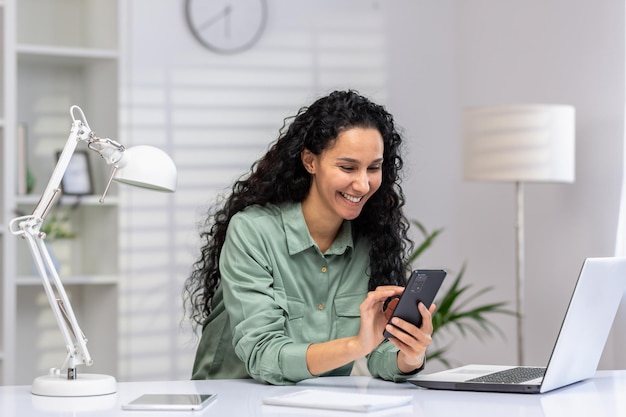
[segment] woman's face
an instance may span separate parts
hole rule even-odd
[[[351,220],[357,218],[367,201],[378,189],[382,181],[382,170],[384,145],[382,137],[378,130],[373,128],[351,128],[341,133],[330,147],[323,151],[320,155],[316,155],[307,150],[303,151],[302,156],[303,163],[308,172],[312,174],[312,184],[304,203],[321,216],[325,216],[326,220]]]

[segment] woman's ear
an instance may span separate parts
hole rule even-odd
[[[315,174],[315,155],[310,151],[311,150],[305,149],[301,152],[301,159],[304,167],[311,175]]]

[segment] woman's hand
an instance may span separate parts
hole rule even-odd
[[[397,305],[399,299],[395,298],[388,303],[387,308],[383,310],[385,304],[389,298],[399,296],[404,291],[404,287],[396,286],[382,286],[370,291],[360,306],[360,329],[358,335],[309,345],[306,356],[307,368],[311,374],[318,375],[338,367],[372,352],[384,339],[383,333],[386,325]],[[411,333],[408,335],[393,326],[387,329],[397,337],[389,340],[401,350],[398,354],[398,368],[405,373],[409,373],[420,367],[423,362],[426,349],[430,342],[430,335],[432,331],[431,313],[435,310],[433,305],[430,312],[420,303],[423,321],[421,330],[402,319],[398,319],[397,326]]]
[[[391,297],[398,296],[404,291],[404,287],[396,286],[379,286],[374,291],[370,291],[360,306],[360,313],[361,321],[359,333],[357,337],[362,350],[363,355],[369,354],[374,349],[384,340],[383,332],[391,314],[398,302],[397,298],[391,301],[385,310],[382,310],[386,301]]]
[[[401,350],[398,353],[398,368],[404,373],[411,373],[423,365],[425,357],[425,353],[432,340],[431,336],[433,331],[432,316],[436,308],[433,303],[429,310],[421,301],[417,307],[422,315],[422,324],[420,328],[406,321],[396,317],[392,321],[393,325],[388,325],[385,329],[395,337],[388,339]]]

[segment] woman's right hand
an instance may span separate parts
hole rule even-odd
[[[384,310],[385,303],[390,297],[399,296],[404,291],[404,287],[396,286],[381,286],[372,291],[368,292],[367,296],[360,306],[360,312],[361,320],[358,338],[359,344],[363,350],[363,355],[368,354],[380,344],[384,339],[383,333],[386,325],[398,302],[397,298],[389,302]]]
[[[405,288],[397,286],[381,286],[368,293],[365,299],[360,306],[360,329],[357,335],[309,345],[306,355],[307,368],[312,375],[318,375],[337,368],[366,355],[370,353],[384,340],[383,331],[397,303],[397,299],[390,302],[386,310],[382,310],[386,302],[390,297],[399,296]]]

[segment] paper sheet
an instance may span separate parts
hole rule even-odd
[[[263,403],[267,405],[272,405],[336,410],[367,412],[410,404],[412,396],[404,395],[400,396],[394,395],[375,395],[363,393],[349,393],[324,390],[307,389],[298,392],[277,396],[263,398]]]

